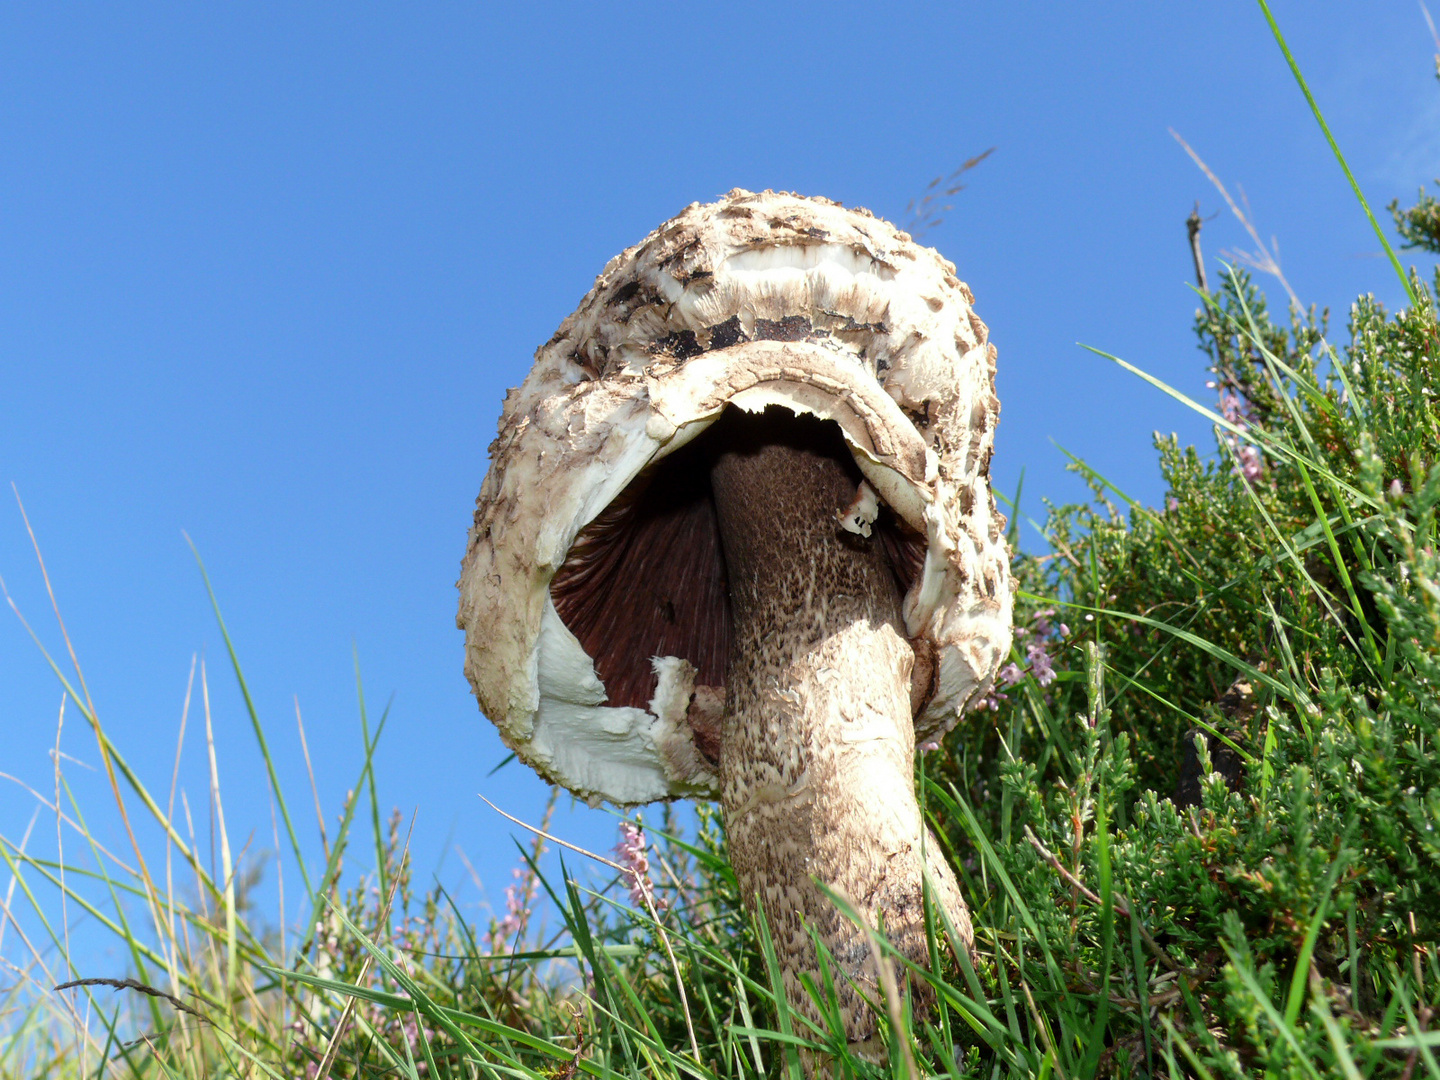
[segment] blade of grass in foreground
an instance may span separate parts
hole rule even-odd
[[[445,1010],[432,1000],[416,982],[409,977],[391,957],[348,919],[340,906],[332,904],[331,909],[342,924],[360,942],[381,966],[387,975],[408,994],[417,1011],[432,1019],[457,1041],[463,1049],[477,1060],[481,1059],[480,1051]]]
[[[1065,601],[1051,597],[1041,597],[1021,590],[1016,594],[1027,599],[1060,606],[1083,613],[1108,616],[1145,625],[1175,636],[1245,675],[1248,680],[1265,685],[1299,708],[1309,711],[1315,708],[1307,693],[1299,686],[1281,681],[1241,659],[1231,652],[1190,632],[1183,630],[1163,621],[1132,613]]]
[[[375,1004],[398,1013],[422,1013],[429,1016],[431,1012],[423,1012],[415,998],[308,974],[265,966],[270,973],[315,989]],[[493,1020],[455,1009],[432,1004],[434,1013],[457,1025],[462,1024],[472,1027],[485,1034],[505,1038],[536,1052],[558,1059],[571,1058],[569,1051],[543,1038]],[[595,1069],[581,1066],[584,1072],[599,1072]],[[484,1049],[495,1055],[495,1049],[487,1045]]]
[[[1138,367],[1108,352],[1079,342],[1080,347],[1114,363],[1145,381],[1230,434],[1256,444],[1272,456],[1294,462],[1301,457],[1292,447],[1279,442],[1258,429],[1243,429],[1176,389]],[[1361,505],[1379,509],[1379,504],[1365,493],[1315,462],[1309,462],[1311,466],[1331,484]]]
[[[266,768],[268,778],[308,896],[313,899],[315,893],[276,771],[273,759],[252,697],[231,638],[226,627],[215,593],[204,564],[194,544],[187,535],[186,539],[196,560],[233,668]]]
[[[1299,87],[1365,214],[1381,243],[1408,299],[1411,309],[1419,305],[1410,281],[1379,223],[1374,216],[1362,191],[1336,141],[1333,136],[1273,15],[1266,0],[1258,0],[1259,5]]]
[[[1102,900],[1100,937],[1102,945],[1102,961],[1099,984],[1098,1007],[1086,1041],[1086,1054],[1081,1066],[1081,1076],[1091,1077],[1095,1074],[1104,1045],[1104,1036],[1109,1017],[1109,989],[1113,947],[1115,939],[1113,928],[1113,901],[1107,812],[1103,798],[1097,798],[1094,805],[1094,830],[1097,846],[1100,892]]]
[[[377,876],[381,893],[385,894],[388,890],[388,870],[384,853],[385,844],[374,770],[367,769],[367,783],[371,807],[372,829],[376,855]],[[367,749],[372,747],[369,731],[368,715],[357,648],[352,644],[352,656],[362,736]],[[389,714],[391,703],[387,702],[380,721],[381,728]]]
[[[383,722],[377,729],[374,740],[367,745],[359,779],[349,790],[340,821],[318,892],[311,894],[312,902],[311,916],[306,926],[306,934],[297,950],[296,957],[303,956],[309,949],[320,926],[323,906],[330,891],[338,881],[341,869],[343,855],[347,845],[364,780],[372,767],[374,751],[383,729]]]
[[[795,1037],[780,965],[769,929],[768,919],[764,912],[763,902],[756,896],[756,913],[753,920],[765,965],[776,1010],[785,1063],[784,1070],[794,1080],[801,1080],[800,1060],[793,1041]]]

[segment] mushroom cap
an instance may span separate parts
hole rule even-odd
[[[634,658],[654,687],[647,701],[630,673],[624,694],[609,694],[595,660],[617,628],[574,632],[551,594],[558,573],[582,579],[596,567],[578,555],[668,458],[700,435],[728,406],[755,412],[776,406],[836,422],[867,484],[839,526],[866,533],[882,502],[904,547],[903,614],[912,645],[931,660],[933,673],[913,719],[919,739],[936,738],[988,690],[1011,645],[1012,592],[1004,520],[995,507],[988,476],[999,404],[994,391],[995,350],[952,263],[884,221],[825,199],[736,189],[714,204],[694,204],[609,262],[577,309],[538,352],[524,385],[508,391],[462,564],[458,624],[466,633],[465,672],[484,711],[516,754],[543,776],[590,800],[628,805],[718,792],[717,772],[697,750],[685,711],[724,678],[720,630],[696,630],[677,653]]]

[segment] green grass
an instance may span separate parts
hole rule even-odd
[[[319,864],[300,866],[307,915],[298,926],[266,932],[253,921],[259,868],[233,851],[213,752],[206,807],[146,786],[104,731],[75,658],[45,657],[97,742],[112,805],[82,807],[57,763],[52,816],[63,814],[73,838],[62,862],[31,855],[27,837],[0,837],[8,981],[0,996],[0,1075],[22,1077],[396,1076],[401,1077],[799,1076],[818,1052],[844,1076],[1051,1077],[1440,1077],[1440,554],[1436,554],[1440,493],[1440,334],[1433,285],[1403,271],[1409,306],[1393,314],[1361,297],[1339,344],[1313,309],[1277,323],[1256,283],[1237,269],[1201,301],[1194,328],[1222,400],[1212,409],[1112,358],[1215,424],[1215,454],[1156,441],[1168,493],[1162,510],[1141,506],[1078,460],[1094,501],[1046,510],[1047,555],[1016,557],[1018,636],[1005,688],[921,762],[924,806],[972,904],[979,962],[952,947],[943,912],[932,911],[930,963],[918,967],[889,949],[877,1012],[889,1056],[878,1066],[850,1057],[826,979],[811,985],[822,1025],[787,1008],[768,932],[741,912],[716,813],[706,806],[685,835],[668,814],[649,821],[651,905],[625,901],[635,883],[612,861],[567,852],[557,875],[540,875],[541,836],[516,851],[522,875],[506,917],[478,926],[442,887],[415,885],[400,818],[386,818],[375,794],[385,716],[372,723],[356,676],[363,763]],[[229,666],[243,693],[276,803],[275,844],[301,857],[298,793],[284,793],[228,635]],[[83,915],[113,934],[124,970],[73,972],[63,966],[69,925]],[[1406,242],[1439,251],[1433,199],[1392,213]],[[129,851],[102,851],[86,822],[99,811],[123,819]],[[202,665],[191,680],[209,746],[208,673]],[[918,1016],[906,987],[928,986],[938,1006]],[[196,839],[195,819],[214,814],[214,844]],[[113,982],[54,988],[83,976]],[[1171,797],[1185,772],[1190,798]]]

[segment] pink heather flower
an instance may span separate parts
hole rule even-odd
[[[530,890],[521,883],[522,873],[520,867],[512,868],[512,875],[517,880],[506,888],[506,916],[495,922],[490,931],[485,935],[487,948],[493,951],[523,930],[530,914],[527,894]]]
[[[632,904],[644,908],[648,900],[657,913],[663,910],[665,905],[663,900],[655,896],[649,875],[650,869],[646,843],[642,828],[623,821],[619,824],[620,841],[614,849],[620,863],[630,878],[629,896]]]
[[[1006,686],[1012,686],[1023,680],[1025,673],[1013,662],[1000,669],[996,677]]]
[[[1399,499],[1403,496],[1404,490],[1402,482],[1396,477],[1389,486],[1389,493],[1392,498]]]
[[[1238,400],[1235,395],[1227,391],[1222,391],[1219,397],[1219,405],[1222,417],[1234,425],[1239,421],[1238,408]]]
[[[993,712],[999,710],[1001,701],[1008,701],[1008,696],[992,685],[991,690],[984,696],[973,701],[968,708],[969,711],[976,712],[988,710]]]
[[[1247,409],[1242,403],[1238,395],[1228,391],[1223,391],[1220,395],[1220,406],[1223,417],[1231,424],[1243,430],[1248,427]]]
[[[1058,624],[1059,635],[1062,639],[1070,636],[1071,631],[1067,624],[1063,623]]]
[[[1260,479],[1264,472],[1264,459],[1259,449],[1252,445],[1245,445],[1236,448],[1237,470],[1248,481],[1252,483]]]
[[[1051,659],[1046,651],[1043,642],[1031,643],[1027,648],[1027,657],[1030,663],[1032,673],[1041,686],[1047,686],[1056,679]]]
[[[1179,509],[1180,505],[1179,499],[1172,495],[1169,495],[1166,500],[1166,508],[1168,512],[1173,512]]]

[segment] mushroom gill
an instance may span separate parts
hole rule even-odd
[[[548,587],[558,615],[588,654],[605,689],[607,706],[645,708],[656,692],[657,676],[651,661],[656,657],[678,657],[694,667],[696,685],[724,693],[733,629],[733,616],[710,472],[715,460],[739,439],[747,417],[732,406],[701,435],[639,474],[576,538]],[[872,531],[902,597],[908,592],[923,567],[927,542],[882,503]],[[852,497],[862,478],[835,423],[785,412],[794,427],[783,436],[797,444],[804,443],[842,464]]]

